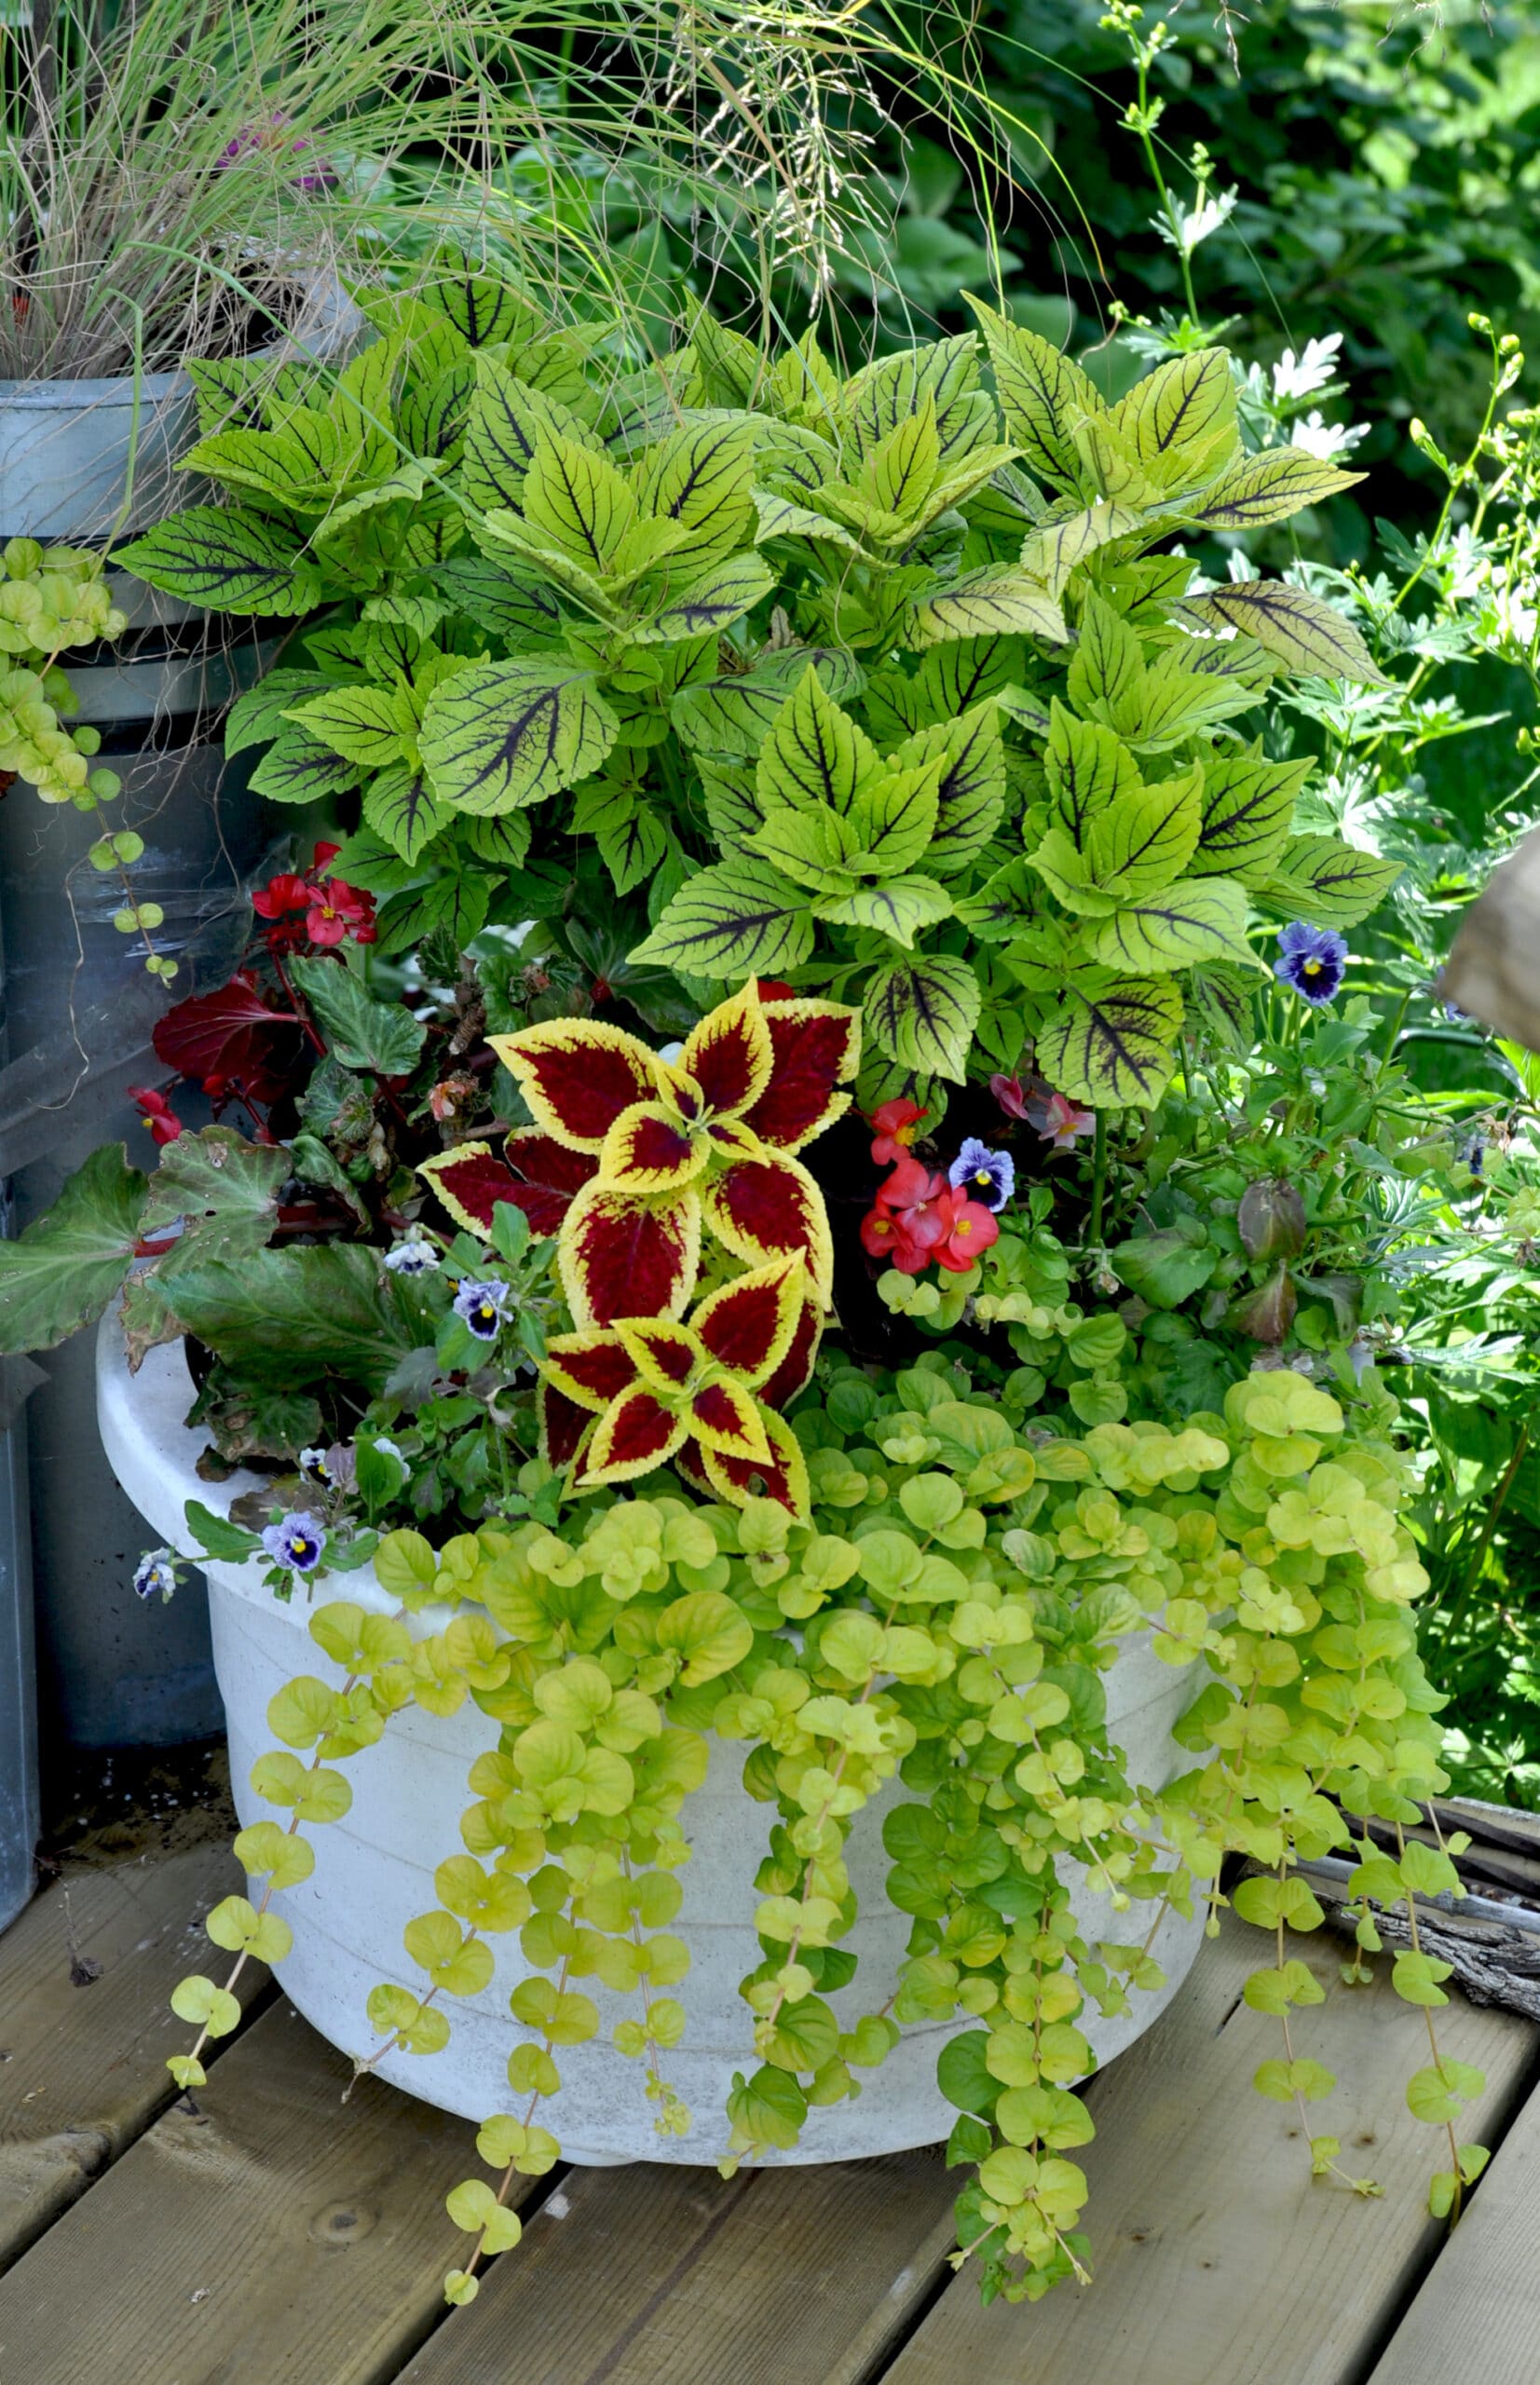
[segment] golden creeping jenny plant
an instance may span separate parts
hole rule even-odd
[[[959,2200],[961,2259],[977,2260],[985,2293],[1030,2297],[1089,2267],[1084,2174],[1072,2157],[1094,2129],[1076,2087],[1093,2065],[1084,2015],[1120,2012],[1161,1977],[1151,1951],[1163,1914],[1220,1904],[1220,1865],[1237,1850],[1259,1866],[1233,1901],[1274,1942],[1246,1999],[1282,2024],[1282,2051],[1259,2066],[1261,2092],[1300,2104],[1316,2172],[1336,2173],[1339,2144],[1307,2117],[1333,2082],[1293,2031],[1321,1990],[1283,1937],[1322,1917],[1296,1865],[1334,1847],[1356,1848],[1361,1945],[1378,1943],[1370,1910],[1442,1886],[1452,1866],[1416,1845],[1394,1860],[1354,1834],[1356,1819],[1406,1822],[1438,1775],[1438,1736],[1409,1613],[1425,1580],[1401,1518],[1403,1461],[1323,1390],[1286,1369],[1251,1374],[1182,1428],[1106,1422],[1073,1438],[1028,1430],[938,1353],[879,1387],[854,1369],[825,1366],[822,1400],[796,1417],[811,1497],[805,1521],[770,1499],[701,1506],[667,1492],[589,1499],[564,1529],[485,1527],[435,1550],[415,1531],[388,1534],[375,1565],[390,1614],[346,1601],[320,1606],[309,1629],[331,1674],[294,1681],[268,1710],[279,1749],[256,1764],[252,1785],[282,1816],[241,1833],[237,1850],[265,1892],[221,1905],[209,1933],[238,1958],[282,1959],[289,1935],[268,1901],[311,1871],[307,1827],[348,1810],[345,1772],[409,1705],[444,1715],[471,1699],[488,1720],[460,1835],[404,1941],[415,1985],[381,1983],[368,2002],[382,2053],[442,2048],[454,1998],[485,1992],[498,1939],[516,1940],[525,1975],[510,1997],[509,2109],[488,2116],[477,2142],[490,2175],[457,2187],[448,2210],[471,2242],[446,2291],[469,2299],[484,2259],[518,2241],[512,2182],[556,2160],[563,2065],[603,2026],[592,1983],[634,2003],[610,2035],[640,2066],[661,2134],[688,2133],[667,2058],[690,2030],[686,1943],[671,1929],[690,1850],[687,1804],[717,1738],[743,1747],[745,1786],[777,1809],[769,1860],[745,1886],[763,1958],[743,1983],[745,2059],[728,2101],[729,2161],[795,2146],[808,2109],[856,2094],[909,2022],[955,2022],[939,2080],[959,2111],[948,2157],[974,2171]],[[1158,1793],[1128,1779],[1105,1728],[1104,1676],[1132,1636],[1149,1630],[1162,1660],[1194,1671],[1194,1699],[1178,1733],[1193,1768]],[[842,1946],[853,1918],[845,1846],[854,1813],[884,1792],[889,1896],[913,1921],[896,1978],[864,1977]],[[1447,2211],[1485,2158],[1452,2127],[1481,2077],[1438,2051],[1408,2094],[1451,2146],[1433,2202]],[[184,1981],[174,2004],[203,2034],[172,2071],[196,2085],[203,2040],[236,2025],[231,1976]],[[1125,1917],[1114,1939],[1085,1941],[1068,1901],[1083,1876]],[[1397,1987],[1433,2015],[1444,1968],[1414,1950],[1397,1958]]]

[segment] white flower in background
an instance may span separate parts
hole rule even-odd
[[[1298,358],[1292,348],[1286,348],[1272,369],[1273,393],[1275,403],[1281,408],[1326,389],[1338,368],[1343,334],[1335,332],[1320,339],[1309,339]]]
[[[1324,422],[1319,410],[1315,408],[1302,420],[1297,420],[1291,425],[1289,443],[1323,460],[1349,453],[1368,435],[1370,424],[1331,425]]]

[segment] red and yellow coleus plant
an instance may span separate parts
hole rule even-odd
[[[826,1211],[817,1183],[796,1155],[848,1109],[860,1053],[860,1015],[843,1005],[795,996],[762,1002],[754,980],[699,1021],[673,1063],[620,1028],[587,1019],[559,1018],[489,1041],[514,1077],[541,1134],[592,1165],[560,1219],[556,1263],[576,1325],[605,1326],[641,1315],[682,1316],[697,1286],[702,1229],[750,1267],[795,1255],[803,1260],[809,1298],[826,1307],[832,1288],[833,1253]],[[456,1189],[453,1168],[439,1162],[433,1180],[447,1201]],[[512,1167],[529,1181],[527,1146],[508,1152]]]
[[[797,1438],[773,1407],[806,1382],[816,1340],[817,1304],[808,1300],[803,1257],[794,1252],[735,1278],[708,1294],[687,1323],[666,1315],[630,1318],[552,1339],[541,1366],[541,1447],[552,1464],[567,1465],[574,1488],[583,1490],[625,1481],[671,1461],[704,1492],[738,1505],[757,1492],[805,1516],[810,1499],[805,1464]]]
[[[672,1460],[706,1493],[740,1502],[758,1490],[803,1513],[808,1494],[800,1448],[776,1411],[808,1381],[832,1290],[833,1246],[821,1190],[796,1154],[847,1110],[860,1055],[860,1015],[845,1006],[775,990],[767,1000],[753,979],[698,1023],[673,1062],[611,1024],[565,1017],[489,1041],[514,1077],[537,1124],[509,1135],[499,1153],[484,1141],[462,1145],[420,1167],[451,1216],[485,1235],[499,1200],[524,1209],[536,1232],[556,1235],[558,1275],[578,1332],[553,1341],[541,1373],[542,1450],[582,1490],[629,1479]],[[714,1290],[684,1324],[700,1274],[703,1231],[752,1272]]]

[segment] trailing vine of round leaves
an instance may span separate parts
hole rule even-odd
[[[339,1601],[317,1608],[308,1630],[340,1685],[306,1675],[278,1694],[267,1717],[280,1746],[253,1767],[254,1792],[290,1820],[255,1823],[236,1843],[254,1887],[210,1915],[210,1938],[236,1956],[225,1986],[198,1973],[172,1999],[201,2035],[171,2065],[180,2085],[200,2084],[204,2045],[237,2025],[238,1969],[288,1950],[270,1896],[311,1872],[307,1829],[348,1811],[345,1764],[410,1706],[446,1715],[472,1697],[497,1736],[472,1765],[462,1845],[434,1874],[435,1904],[404,1930],[414,1985],[382,1981],[367,2002],[382,2056],[431,2054],[451,2033],[447,2004],[487,1989],[497,1938],[515,1936],[528,1974],[511,1995],[510,2109],[489,2116],[477,2145],[498,2183],[468,2178],[448,2201],[472,2248],[445,2292],[470,2299],[484,2259],[517,2242],[512,2184],[552,2167],[564,2063],[606,2024],[590,1984],[623,2000],[611,2042],[641,2065],[659,2133],[683,2135],[692,2119],[668,2076],[671,2051],[688,2040],[688,1948],[671,1928],[689,1847],[680,1818],[716,1738],[743,1745],[745,1784],[775,1807],[769,1857],[749,1885],[762,1960],[744,1981],[746,2060],[727,2099],[729,2160],[794,2148],[810,2109],[849,2098],[909,2023],[952,2024],[937,2078],[957,2110],[948,2157],[973,2172],[958,2201],[959,2234],[987,2296],[1032,2296],[1089,2269],[1085,2174],[1071,2157],[1094,2132],[1076,2085],[1093,2065],[1086,2014],[1122,2012],[1162,1978],[1151,1947],[1162,1914],[1218,1902],[1220,1863],[1237,1850],[1257,1867],[1233,1901],[1278,1951],[1247,1983],[1247,2004],[1285,2027],[1283,2053],[1259,2064],[1256,2088],[1304,2114],[1313,2170],[1365,2193],[1308,2112],[1334,2085],[1299,2034],[1322,1988],[1284,1938],[1324,1918],[1297,1865],[1339,1847],[1356,1851],[1360,1947],[1378,1944],[1372,1912],[1455,1884],[1448,1853],[1375,1847],[1359,1818],[1409,1821],[1440,1781],[1438,1724],[1409,1610],[1427,1581],[1398,1508],[1411,1484],[1404,1460],[1325,1391],[1288,1370],[1253,1374],[1185,1425],[1104,1424],[1067,1439],[1037,1427],[939,1353],[880,1383],[835,1361],[797,1421],[808,1506],[721,1494],[709,1506],[600,1484],[560,1525],[488,1525],[437,1550],[413,1530],[387,1534],[375,1563],[394,1616]],[[780,1347],[801,1261],[785,1258],[708,1294],[690,1322],[583,1329],[555,1358],[597,1428],[641,1386],[679,1416],[713,1345],[752,1376]],[[1159,1792],[1130,1782],[1105,1726],[1104,1673],[1142,1629],[1161,1659],[1205,1681],[1177,1734],[1193,1765]],[[896,1980],[865,1980],[850,1954],[852,1819],[900,1774],[907,1793],[884,1817],[889,1896],[912,1920]],[[1435,2211],[1450,2212],[1486,2158],[1453,2127],[1484,2081],[1435,2040],[1407,2100],[1455,2149],[1431,2187]],[[1396,1958],[1395,1986],[1433,2023],[1447,1969],[1413,1948]],[[1067,1894],[1080,1869],[1111,1902],[1106,1939],[1081,1936]],[[830,2000],[854,1983],[856,2016]]]

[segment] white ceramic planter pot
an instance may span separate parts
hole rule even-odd
[[[367,2055],[374,2042],[363,2007],[378,1981],[420,1987],[401,1944],[405,1922],[434,1906],[433,1867],[458,1847],[470,1765],[494,1739],[495,1726],[470,1703],[447,1721],[411,1710],[390,1722],[381,1741],[348,1764],[354,1803],[344,1821],[313,1832],[317,1865],[309,1882],[274,1901],[294,1931],[293,1950],[279,1972],[284,1990],[317,2028],[348,2054]],[[688,2138],[659,2140],[639,2070],[607,2042],[610,2028],[637,2006],[584,1980],[603,2016],[600,2037],[560,2056],[564,2085],[552,2117],[566,2157],[585,2165],[633,2160],[712,2163],[727,2150],[725,2100],[734,2072],[756,2065],[739,1982],[761,1958],[753,1926],[755,1870],[766,1853],[773,1811],[742,1789],[743,1746],[715,1741],[706,1781],[685,1802],[681,1820],[693,1847],[675,1929],[690,1946],[691,1970],[678,1992],[688,2016],[685,2041],[668,2059],[668,2078],[695,2118]],[[219,1507],[254,1482],[243,1474],[213,1492],[193,1472],[202,1438],[183,1424],[192,1388],[180,1346],[152,1352],[136,1378],[129,1377],[115,1316],[106,1317],[99,1344],[99,1414],[104,1446],[123,1489],[164,1541],[184,1547],[187,1497]],[[267,1813],[245,1786],[252,1762],[273,1744],[264,1720],[268,1698],[297,1673],[334,1674],[307,1634],[304,1604],[281,1605],[260,1584],[261,1567],[208,1564],[215,1663],[227,1714],[236,1804],[244,1822]],[[910,2026],[857,2101],[811,2112],[794,2162],[827,2162],[941,2141],[956,2116],[934,2083],[938,2050],[964,2022]],[[497,1974],[482,1997],[450,2007],[454,2035],[444,2051],[429,2057],[392,2056],[379,2066],[386,2078],[445,2108],[478,2119],[509,2106],[506,2057],[523,2033],[509,2017],[508,1995],[527,1973],[515,1937],[496,1938]],[[847,1854],[861,1916],[845,1944],[860,1957],[856,1981],[831,2000],[847,2026],[885,2001],[904,1953],[910,1919],[887,1902],[881,1819],[910,1794],[896,1781],[857,1817]],[[1189,1763],[1169,1734],[1192,1692],[1192,1674],[1162,1666],[1144,1644],[1133,1643],[1108,1680],[1109,1728],[1138,1779],[1160,1786]],[[1153,1946],[1167,1981],[1124,2019],[1081,2019],[1102,2065],[1143,2033],[1183,1981],[1201,1943],[1201,1922],[1167,1915]],[[1129,1924],[1082,1881],[1072,1899],[1086,1934],[1125,1942]],[[334,1594],[386,1611],[393,1606],[368,1572],[339,1577]],[[422,1633],[443,1628],[443,1611],[413,1619]]]

